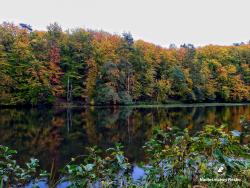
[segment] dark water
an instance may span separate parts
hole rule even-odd
[[[250,120],[250,105],[234,105],[232,106],[218,106],[192,107],[188,106],[170,107],[149,107],[145,108],[133,107],[108,108],[93,107],[86,109],[82,108],[64,109],[0,109],[0,144],[8,146],[14,149],[18,150],[17,160],[22,163],[32,157],[39,158],[42,168],[49,170],[53,161],[55,165],[56,169],[60,168],[73,157],[85,153],[85,147],[96,145],[103,148],[107,148],[114,145],[114,143],[118,142],[122,143],[125,147],[126,156],[133,162],[137,162],[143,160],[142,146],[150,137],[154,128],[158,126],[167,131],[169,127],[177,126],[182,129],[187,128],[194,132],[202,129],[205,124],[214,124],[219,125],[223,123],[228,124],[228,130],[235,130],[243,131],[239,121],[242,115]],[[248,138],[243,138],[242,142],[249,142]]]

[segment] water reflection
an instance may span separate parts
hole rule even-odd
[[[130,107],[110,108],[96,108],[92,107],[88,109],[0,109],[0,143],[6,145],[19,151],[18,159],[17,160],[21,162],[26,161],[32,156],[39,159],[43,168],[50,169],[52,160],[55,165],[55,170],[59,168],[69,161],[71,157],[84,153],[87,146],[99,145],[99,147],[106,148],[114,145],[114,143],[119,142],[125,146],[126,155],[130,160],[135,162],[143,160],[143,154],[141,147],[151,135],[154,127],[160,127],[167,131],[170,127],[177,126],[183,129],[188,128],[193,132],[200,130],[206,124],[218,124],[226,123],[228,126],[228,130],[237,130],[242,131],[243,127],[240,126],[240,119],[243,115],[250,121],[250,105],[236,106],[196,107],[192,107],[160,108],[156,107],[148,108],[134,108]],[[243,142],[248,142],[247,137],[242,139]]]

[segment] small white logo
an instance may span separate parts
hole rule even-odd
[[[218,170],[217,172],[220,173],[222,173],[224,169],[224,167],[222,165]]]

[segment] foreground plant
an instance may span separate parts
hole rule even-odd
[[[105,153],[105,157],[102,157],[103,153],[101,150],[95,147],[91,148],[88,148],[89,152],[89,155],[85,157],[83,161],[79,164],[69,164],[65,167],[64,171],[65,177],[59,182],[71,182],[71,187],[90,187],[94,186],[103,187],[116,187],[118,186],[123,187],[129,184],[131,180],[130,175],[129,177],[128,171],[131,166],[128,161],[124,156],[122,149],[121,151],[122,147],[120,144],[116,144],[116,147],[114,148],[107,149]],[[73,162],[77,159],[72,159]]]
[[[17,164],[16,160],[13,159],[13,155],[18,153],[17,152],[17,151],[9,149],[10,148],[0,145],[0,188],[5,187],[22,186],[26,184],[31,181],[35,182],[36,178],[34,178],[38,176],[41,178],[45,175],[47,175],[46,172],[42,172],[38,175],[39,162],[37,159],[31,158],[29,162],[25,163],[25,164],[24,168]]]
[[[181,131],[176,128],[166,133],[159,130],[157,130],[152,139],[146,143],[145,148],[148,155],[148,166],[145,170],[147,174],[142,180],[142,184],[161,184],[165,186],[170,186],[185,187],[198,184],[206,186],[212,186],[212,187],[225,185],[225,182],[202,182],[201,180],[206,178],[211,179],[222,178],[220,179],[237,178],[241,181],[234,182],[233,180],[227,185],[234,186],[241,186],[246,187],[250,186],[249,182],[250,180],[249,172],[250,168],[250,159],[249,161],[250,153],[249,146],[240,144],[240,134],[236,130],[229,133],[224,132],[224,126],[217,128],[211,125],[207,125],[203,130],[192,136],[189,134],[187,128],[185,131]]]

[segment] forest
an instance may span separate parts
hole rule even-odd
[[[47,27],[47,31],[31,31],[10,23],[5,22],[0,25],[0,106],[19,105],[53,105],[66,102],[84,105],[125,105],[141,103],[160,103],[187,102],[191,103],[200,102],[250,102],[250,44],[236,44],[229,46],[209,45],[201,47],[196,47],[191,44],[184,44],[179,47],[172,45],[166,48],[140,40],[134,40],[130,33],[123,33],[122,36],[105,32],[79,28],[65,31],[56,23],[51,24]]]

